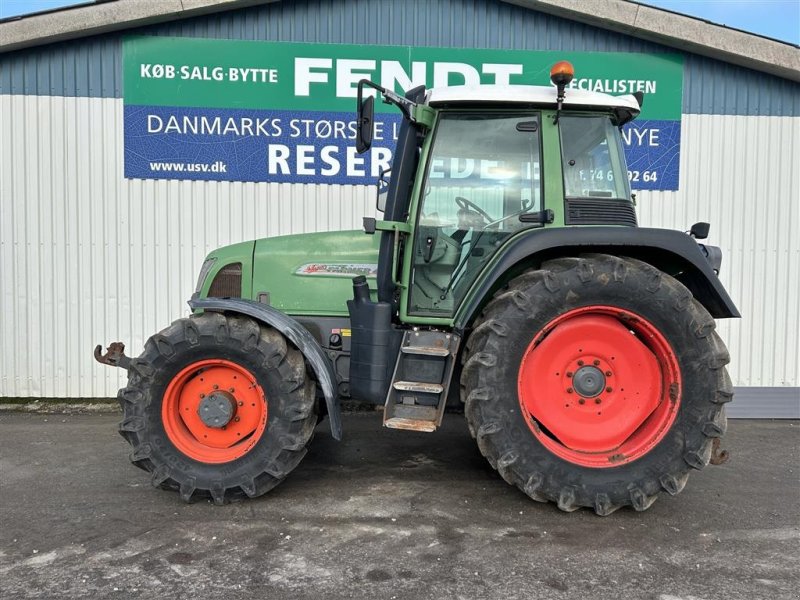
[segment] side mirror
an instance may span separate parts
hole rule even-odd
[[[378,211],[383,212],[385,211],[389,185],[389,178],[391,173],[389,169],[380,170],[380,174],[377,183],[377,190],[376,207]]]
[[[710,228],[710,224],[705,222],[698,222],[693,225],[690,229],[689,234],[693,238],[702,240],[708,237]]]
[[[360,155],[370,149],[373,138],[374,110],[374,96],[369,96],[359,100],[358,105],[357,117],[356,150]]]

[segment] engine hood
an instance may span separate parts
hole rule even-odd
[[[312,233],[261,239],[255,242],[252,279],[252,299],[263,301],[266,293],[270,305],[288,314],[300,315],[343,316],[348,314],[346,301],[352,298],[352,278],[358,275],[364,275],[371,279],[370,287],[375,288],[374,280],[377,272],[379,236],[365,234],[362,230],[334,232]]]

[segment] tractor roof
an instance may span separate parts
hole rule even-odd
[[[426,93],[426,103],[431,106],[497,103],[536,105],[555,108],[557,101],[556,87],[546,86],[514,85],[466,85],[460,86],[433,88]],[[563,104],[564,108],[621,108],[638,115],[640,107],[634,95],[615,96],[608,94],[583,90],[575,88],[567,88]]]

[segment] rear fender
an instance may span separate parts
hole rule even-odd
[[[312,368],[321,387],[325,398],[332,435],[337,441],[342,439],[341,414],[337,391],[336,376],[331,363],[312,334],[293,318],[274,308],[264,304],[245,299],[235,298],[203,298],[189,300],[189,306],[194,310],[203,310],[247,315],[280,331],[293,344],[299,349]]]
[[[544,261],[563,256],[576,256],[586,253],[600,253],[631,257],[646,262],[679,280],[709,312],[714,318],[738,318],[740,314],[714,271],[722,257],[713,252],[716,265],[711,266],[711,258],[692,237],[678,231],[661,228],[607,227],[568,227],[534,231],[516,236],[501,250],[496,261],[482,273],[470,297],[460,308],[455,320],[455,329],[462,330],[467,328],[496,291],[512,278],[527,269],[539,267]]]

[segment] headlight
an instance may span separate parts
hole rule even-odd
[[[201,268],[198,279],[196,287],[195,293],[199,293],[203,285],[208,274],[215,263],[216,263],[217,259],[212,257],[205,260]]]

